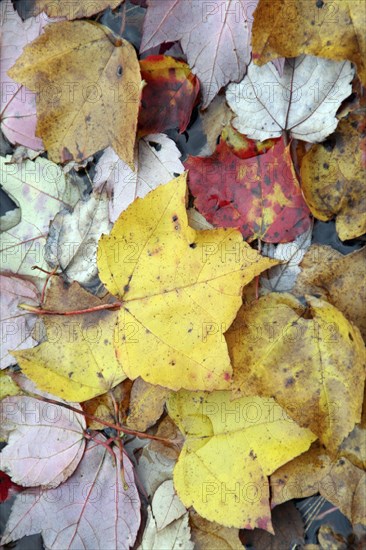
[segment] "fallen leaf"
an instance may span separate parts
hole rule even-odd
[[[166,528],[159,532],[157,529],[153,515],[150,509],[148,509],[148,515],[147,524],[144,531],[142,543],[138,548],[138,550],[160,550],[164,549],[175,550],[180,550],[184,547],[184,550],[194,550],[194,545],[190,538],[190,530],[188,522],[189,516],[187,512],[180,518],[169,525]]]
[[[48,266],[44,258],[44,248],[50,222],[61,208],[72,208],[80,198],[79,190],[67,181],[59,166],[43,158],[38,158],[34,161],[27,161],[21,164],[8,164],[11,157],[0,157],[0,183],[5,191],[9,192],[21,209],[21,220],[19,224],[1,235],[1,249],[2,259],[8,270],[14,274],[33,276],[37,275],[38,279],[44,278],[44,273],[32,271],[32,266],[36,264],[40,267],[47,270]]]
[[[200,389],[228,388],[231,370],[230,361],[222,334],[232,322],[241,303],[242,288],[262,271],[272,265],[273,260],[263,258],[246,244],[238,231],[221,229],[197,232],[188,226],[185,206],[186,177],[183,175],[149,193],[144,199],[138,199],[121,214],[108,237],[103,235],[99,242],[99,276],[109,292],[119,297],[123,305],[118,314],[119,338],[116,344],[116,353],[124,371],[131,380],[140,377],[150,383],[173,389],[185,388]]]
[[[290,136],[310,143],[322,141],[335,130],[338,122],[336,112],[342,101],[352,93],[351,82],[355,73],[349,61],[337,62],[310,56],[301,56],[294,59],[286,59],[283,76],[279,77],[271,62],[260,68],[252,62],[248,67],[247,74],[239,84],[233,83],[228,86],[226,96],[229,105],[237,116],[233,119],[232,124],[238,131],[253,139],[259,140],[280,137],[284,131],[289,132]]]
[[[207,107],[221,88],[231,81],[240,81],[251,58],[250,38],[253,16],[252,15],[258,0],[218,0],[214,4],[208,3],[202,4],[201,0],[155,0],[149,3],[144,23],[144,28],[140,52],[144,51],[165,42],[180,40],[183,51],[187,55],[188,63],[192,70],[200,79],[204,99],[203,108]]]
[[[189,513],[190,518],[191,536],[195,546],[195,550],[243,550],[243,546],[239,538],[239,529],[225,527],[215,522],[208,521],[200,516],[192,509]]]
[[[0,400],[3,400],[5,397],[17,395],[22,392],[21,391],[10,375],[6,373],[9,371],[0,371]],[[1,438],[0,436],[0,440],[2,440]]]
[[[34,488],[25,490],[15,501],[1,543],[6,544],[27,535],[41,533],[45,547],[55,550],[89,548],[95,550],[128,550],[134,543],[140,522],[140,501],[134,482],[132,466],[130,460],[124,455],[124,472],[129,489],[125,490],[121,481],[119,456],[115,455],[117,465],[115,465],[104,447],[89,441],[83,458],[74,474],[59,488],[45,490]],[[98,436],[98,441],[106,441],[102,436]]]
[[[366,483],[366,473],[355,466],[345,458],[341,457],[332,461],[317,442],[310,450],[278,469],[271,477],[271,483],[272,505],[274,506],[294,498],[303,498],[318,493],[334,505],[354,524],[360,523],[365,524],[366,520],[366,511],[365,507],[366,495],[365,491]]]
[[[133,154],[141,89],[140,71],[136,54],[130,43],[120,38],[114,41],[110,30],[95,22],[85,21],[63,21],[51,25],[45,28],[45,33],[25,48],[23,53],[8,73],[10,77],[37,92],[37,134],[42,137],[50,159],[59,162],[74,160],[81,161],[96,152],[110,145],[129,165],[133,166]]]
[[[305,534],[303,521],[300,513],[293,502],[288,502],[280,506],[276,506],[272,513],[272,520],[275,535],[256,528],[253,532],[246,530],[242,532],[242,540],[245,548],[248,546],[256,549],[277,550],[291,549],[299,546],[303,549]]]
[[[86,418],[88,428],[95,430],[102,430],[106,427],[99,420],[106,421],[114,424],[116,419],[116,413],[115,404],[117,404],[120,421],[125,424],[129,404],[132,381],[126,379],[111,390],[106,393],[89,400],[85,401],[82,405],[85,412],[96,417],[98,420],[94,420],[89,418]]]
[[[6,274],[0,274],[1,294],[0,306],[1,330],[1,369],[5,368],[16,363],[13,357],[9,354],[9,350],[27,349],[37,344],[37,341],[31,335],[37,319],[35,315],[19,308],[19,304],[27,302],[31,305],[39,306],[40,296],[36,287],[32,282],[22,278]]]
[[[108,217],[108,201],[106,195],[93,194],[86,200],[80,200],[75,206],[72,212],[66,209],[61,210],[50,225],[45,250],[45,257],[48,264],[53,268],[58,268],[69,282],[76,281],[85,286],[93,286],[98,280],[97,257],[97,247],[100,236],[104,233],[108,233],[111,227]]]
[[[214,98],[206,110],[200,112],[204,132],[206,136],[207,142],[209,148],[210,154],[213,154],[218,143],[218,140],[224,128],[229,125],[232,117],[232,112],[229,108],[225,100],[225,96],[220,94]]]
[[[11,481],[11,479],[8,475],[1,471],[0,472],[0,503],[4,502],[10,498],[17,492],[21,491],[22,487],[19,486]]]
[[[159,423],[156,433],[157,436],[171,441],[171,445],[170,445],[158,440],[153,440],[150,442],[149,449],[158,453],[175,461],[177,460],[184,443],[184,439],[176,424],[171,420],[169,416],[165,416]]]
[[[244,238],[250,241],[259,238],[264,241],[277,243],[291,241],[310,227],[309,211],[302,195],[291,159],[290,148],[281,140],[265,153],[254,157],[241,159],[224,140],[219,143],[212,157],[189,157],[184,166],[189,170],[189,187],[195,198],[195,206],[214,226],[240,228]]]
[[[221,138],[236,156],[242,159],[245,159],[258,156],[267,152],[280,140],[278,139],[270,139],[263,141],[257,141],[250,139],[236,130],[231,125],[227,125],[222,131]]]
[[[322,550],[347,550],[348,548],[347,542],[345,538],[340,534],[334,532],[331,526],[322,524],[320,527],[318,533],[318,539],[320,546]]]
[[[213,225],[208,222],[197,210],[193,208],[189,208],[187,211],[188,222],[189,226],[198,231],[203,230],[213,229]]]
[[[282,261],[283,263],[270,269],[261,276],[261,290],[263,294],[263,289],[268,292],[276,291],[277,292],[289,292],[295,284],[297,278],[301,271],[299,265],[310,246],[313,226],[310,225],[307,231],[297,237],[293,242],[275,245],[271,243],[263,243],[262,248],[262,254],[269,257]]]
[[[351,113],[347,118],[341,120],[335,134],[322,144],[315,145],[307,152],[302,161],[301,168],[302,187],[306,201],[314,216],[323,222],[336,217],[336,230],[341,240],[347,240],[361,236],[366,230],[366,200],[364,190],[364,184],[366,177],[366,167],[363,163],[362,141],[366,136],[366,128],[361,128],[363,117]]]
[[[35,135],[37,118],[36,117],[36,95],[25,87],[19,85],[6,74],[8,70],[20,56],[25,45],[39,36],[43,30],[44,25],[50,21],[43,17],[32,17],[23,22],[13,7],[11,0],[5,0],[0,6],[0,23],[2,31],[0,44],[1,56],[0,60],[1,102],[0,110],[1,114],[1,130],[5,136],[11,143],[24,145],[33,149],[44,150],[43,141]]]
[[[312,430],[331,453],[336,453],[339,446],[361,418],[363,395],[363,383],[365,379],[365,363],[364,344],[358,329],[351,324],[335,307],[322,300],[307,296],[308,309],[290,294],[271,293],[250,304],[241,308],[235,321],[226,335],[234,370],[234,384],[237,394],[248,396],[253,395],[272,396],[298,424]]]
[[[365,265],[366,253],[366,248],[344,255],[329,246],[317,244],[313,244],[306,253],[301,263],[301,272],[292,293],[299,297],[306,294],[312,294],[320,296],[335,306],[354,324],[358,327],[366,342],[366,315],[363,307],[366,299]]]
[[[154,495],[152,501],[152,509],[157,531],[160,531],[164,529],[174,521],[185,515],[186,510],[176,493],[173,484],[173,480],[171,479],[165,481],[159,486]]]
[[[88,312],[75,316],[45,315],[44,318],[47,340],[34,348],[13,353],[22,370],[27,377],[34,381],[39,389],[50,392],[68,401],[81,402],[105,393],[127,377],[115,357],[114,341],[118,339],[117,317],[119,312],[111,310]],[[46,296],[45,308],[52,311],[71,311],[90,308],[111,302],[110,294],[101,300],[81,288],[76,282],[69,287],[58,278],[53,280]]]
[[[85,448],[85,441],[83,431],[86,427],[84,416],[61,406],[41,401],[32,397],[24,396],[14,396],[3,399],[0,404],[0,412],[2,420],[2,426],[1,430],[7,440],[7,444],[1,452],[1,468],[11,476],[13,481],[21,485],[29,487],[40,486],[51,488],[57,487],[73,474],[83,456]],[[81,409],[78,404],[73,404],[74,407]]]
[[[161,484],[168,479],[172,479],[173,475],[173,471],[176,460],[173,460],[151,449],[149,445],[144,446],[140,456],[137,456],[135,470],[137,478],[145,490],[148,497],[152,497]],[[130,451],[130,443],[125,445],[129,453]]]
[[[180,161],[181,154],[173,141],[163,134],[152,134],[139,141],[138,150],[138,158],[136,159],[134,171],[122,160],[118,156],[112,148],[107,148],[96,165],[96,173],[93,180],[94,189],[99,192],[106,191],[110,199],[109,212],[110,221],[114,223],[122,212],[138,197],[144,197],[147,193],[161,184],[168,183],[174,176],[178,175],[184,171],[184,167]]]
[[[55,17],[65,17],[69,19],[87,18],[108,8],[114,9],[124,1],[122,0],[98,0],[98,2],[92,2],[89,0],[80,0],[76,3],[70,2],[66,2],[62,0],[35,0],[33,9],[34,15],[36,15],[43,11],[47,13],[48,16]]]
[[[169,395],[167,405],[169,414],[187,438],[174,471],[174,484],[179,496],[186,507],[192,506],[202,517],[228,527],[252,529],[258,527],[273,532],[271,523],[267,477],[279,467],[307,449],[316,438],[311,432],[283,419],[283,411],[279,405],[275,415],[270,413],[275,401],[271,399],[265,400],[258,397],[242,398],[232,401],[230,391],[207,393],[182,391]]]
[[[340,453],[350,461],[354,465],[361,469],[366,470],[366,429],[360,425],[356,425],[352,432],[349,435],[342,443],[340,449]]]
[[[159,386],[150,384],[146,382],[141,378],[137,378],[134,382],[132,387],[129,410],[129,413],[126,420],[126,425],[133,429],[144,433],[149,427],[153,426],[163,413],[165,402],[168,395],[169,391]]]
[[[191,118],[193,108],[196,102],[199,91],[199,80],[192,74],[188,65],[184,62],[169,56],[159,55],[153,55],[140,60],[141,77],[147,83],[143,88],[138,122],[139,134],[141,136],[152,133],[163,132],[170,129],[178,128],[180,133],[185,131]]]
[[[279,0],[274,3],[270,0],[260,0],[254,15],[252,42],[253,50],[253,58],[255,62],[261,65],[279,56],[294,57],[304,53],[337,60],[348,59],[357,65],[358,71],[361,79],[366,85],[366,43],[364,30],[366,22],[364,4],[363,0],[346,0],[336,3],[331,0],[324,0],[311,2],[307,0]]]

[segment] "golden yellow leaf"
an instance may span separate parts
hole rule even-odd
[[[300,265],[301,271],[291,292],[297,296],[303,296],[308,293],[318,295],[336,307],[353,323],[358,327],[366,342],[366,313],[365,309],[366,295],[365,267],[366,263],[366,248],[344,255],[329,246],[314,244],[309,248]]]
[[[157,385],[153,385],[146,382],[142,378],[137,378],[134,382],[132,387],[130,400],[129,413],[126,420],[126,425],[131,428],[138,431],[146,431],[149,427],[153,426],[163,413],[165,402],[169,392],[167,389]]]
[[[336,3],[332,0],[275,0],[260,0],[255,12],[252,35],[253,58],[257,64],[262,65],[278,57],[295,57],[303,53],[336,60],[348,59],[357,65],[357,69],[363,84],[366,84],[366,36],[365,32],[366,16],[364,0],[340,0]]]
[[[113,339],[117,339],[117,311],[103,310],[74,316],[47,315],[43,316],[47,340],[36,347],[12,353],[25,375],[33,381],[39,389],[56,395],[68,401],[81,402],[103,394],[126,378],[115,356]],[[77,282],[68,287],[58,278],[53,280],[47,295],[45,308],[55,311],[70,311],[94,307],[112,301],[109,295],[102,301],[81,288]]]
[[[33,11],[32,15],[36,15],[42,11],[46,12],[49,17],[66,17],[69,19],[85,18],[100,12],[108,8],[114,9],[124,1],[122,0],[99,0],[95,1],[87,0],[80,0],[77,2],[70,2],[63,0],[35,0]]]
[[[334,307],[325,301],[308,296],[309,310],[290,294],[271,293],[248,305],[241,308],[235,321],[226,336],[234,370],[234,384],[237,394],[248,396],[252,395],[271,396],[302,426],[309,428],[315,433],[330,452],[337,452],[338,447],[360,419],[363,399],[363,386],[365,378],[365,353],[363,340],[358,330]]]
[[[186,507],[193,506],[202,517],[229,527],[244,528],[251,529],[257,527],[272,531],[269,501],[269,490],[267,477],[280,466],[306,450],[317,437],[308,430],[300,427],[294,422],[289,421],[281,407],[275,404],[274,400],[257,397],[243,398],[231,401],[231,391],[217,391],[209,393],[183,391],[171,393],[167,401],[168,413],[186,437],[185,443],[174,471],[174,484],[179,496]]]
[[[99,275],[108,290],[123,302],[118,318],[120,338],[116,345],[116,353],[128,377],[134,379],[140,376],[147,382],[173,389],[224,389],[229,387],[231,365],[223,334],[231,324],[241,304],[242,287],[276,261],[262,257],[245,242],[237,229],[216,229],[205,231],[196,231],[188,226],[185,204],[186,190],[186,176],[182,175],[167,184],[158,187],[142,199],[138,199],[122,213],[108,236],[103,235],[99,241],[98,256]]]
[[[133,168],[133,155],[141,88],[141,81],[139,65],[134,48],[126,41],[122,39],[115,40],[110,30],[94,22],[86,21],[57,22],[46,27],[45,32],[25,48],[22,54],[8,73],[11,78],[37,92],[37,135],[42,137],[50,159],[59,162],[73,160],[80,161],[110,145],[123,160]]]
[[[350,114],[339,123],[337,130],[329,141],[314,145],[303,158],[301,168],[302,189],[307,203],[313,214],[317,218],[324,221],[336,217],[336,230],[341,240],[346,240],[358,237],[366,232],[366,202],[365,187],[366,173],[361,144],[361,140],[364,135],[361,131],[362,118],[354,114]]]
[[[347,516],[353,524],[361,523],[366,524],[366,473],[355,466],[345,458],[341,456],[333,461],[324,451],[318,442],[312,445],[310,450],[278,469],[271,477],[270,481],[273,507],[294,498],[304,498],[319,493],[327,500],[339,508],[342,513]]]

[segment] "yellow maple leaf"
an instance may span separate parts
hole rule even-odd
[[[117,337],[117,312],[103,310],[74,316],[46,315],[43,318],[47,340],[36,347],[12,353],[21,367],[24,374],[34,382],[39,389],[56,395],[68,401],[81,402],[105,393],[127,377],[115,357],[114,341]],[[110,296],[103,301],[85,291],[76,283],[64,288],[62,280],[54,279],[47,294],[46,307],[54,311],[66,311],[97,306],[110,301]]]
[[[364,0],[341,0],[337,2],[330,0],[275,0],[260,0],[254,15],[254,19],[252,35],[253,59],[261,65],[281,56],[286,57],[295,57],[303,53],[336,60],[342,60],[347,59],[356,64],[361,81],[366,84],[366,60],[365,7]]]
[[[363,398],[363,386],[365,378],[365,361],[364,344],[359,330],[348,321],[339,310],[325,301],[312,297],[306,297],[310,306],[309,310],[290,294],[271,293],[247,306],[243,306],[226,336],[234,370],[234,386],[238,394],[248,396],[252,395],[271,396],[301,425],[312,430],[327,448],[329,453],[336,453],[343,440],[360,420]]]
[[[183,390],[169,395],[167,403],[169,415],[187,438],[174,471],[174,484],[179,496],[186,507],[193,506],[200,515],[211,521],[216,521],[225,526],[252,529],[258,526],[273,533],[269,502],[269,490],[267,477],[282,465],[307,450],[316,437],[310,430],[301,428],[294,422],[290,421],[280,406],[276,405],[274,400],[257,397],[241,398],[232,401],[231,391],[215,391],[210,394],[203,392],[190,392]]]
[[[231,365],[223,334],[231,324],[241,304],[242,287],[264,270],[273,265],[273,260],[262,257],[245,242],[237,229],[216,229],[205,231],[196,231],[188,226],[185,204],[186,190],[186,175],[181,176],[151,192],[143,199],[138,199],[120,215],[110,234],[101,236],[98,249],[98,264],[100,278],[110,292],[121,300],[122,306],[118,316],[120,338],[116,344],[116,352],[125,373],[131,380],[141,376],[145,381],[173,389],[225,389],[229,387]]]
[[[141,79],[139,65],[134,47],[123,39],[116,39],[110,30],[94,22],[86,21],[63,21],[47,26],[44,33],[26,47],[14,65],[8,72],[10,77],[37,92],[37,135],[43,138],[49,158],[57,162],[65,162],[73,159],[80,161],[108,146],[112,146],[120,157],[134,169],[133,156],[141,89]]]

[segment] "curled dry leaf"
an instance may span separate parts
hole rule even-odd
[[[25,48],[23,53],[9,72],[10,77],[37,92],[37,133],[42,137],[50,159],[59,162],[74,160],[81,161],[98,151],[111,145],[126,163],[133,167],[133,155],[141,88],[140,70],[135,50],[130,43],[122,39],[115,40],[108,28],[91,21],[67,21],[53,24],[45,28],[45,33]]]
[[[1,131],[11,143],[18,144],[40,150],[44,148],[41,138],[35,135],[37,118],[36,117],[36,94],[24,87],[19,85],[6,74],[8,70],[22,53],[24,46],[39,36],[46,24],[52,22],[43,16],[30,18],[23,22],[13,6],[11,0],[5,0],[0,4],[1,46],[0,70],[1,92],[1,103],[0,107]]]
[[[258,0],[219,0],[213,4],[203,3],[199,0],[155,0],[149,4],[144,23],[144,29],[141,47],[142,52],[162,43],[180,40],[184,52],[187,56],[188,63],[201,82],[203,97],[203,107],[206,108],[221,88],[231,81],[237,81],[241,79],[250,60],[250,39],[253,13]]]
[[[234,370],[234,384],[237,394],[248,396],[252,395],[273,396],[292,418],[301,425],[312,430],[331,453],[336,453],[343,440],[360,420],[361,416],[365,375],[365,363],[364,344],[359,331],[333,306],[322,300],[307,296],[308,309],[290,294],[271,293],[250,304],[241,308],[235,321],[226,335]]]
[[[252,529],[258,527],[273,532],[269,504],[269,491],[267,477],[279,467],[307,449],[316,438],[310,431],[284,419],[281,407],[274,408],[276,403],[271,399],[265,400],[259,397],[241,398],[233,401],[230,391],[217,391],[210,393],[181,391],[170,394],[168,401],[168,412],[185,436],[186,440],[174,471],[174,485],[180,498],[186,507],[192,506],[202,517],[229,527]]]
[[[195,546],[195,550],[243,550],[243,545],[239,538],[239,529],[225,527],[215,522],[208,521],[200,516],[192,508],[189,512],[191,532],[191,536]]]
[[[173,141],[163,134],[152,134],[140,140],[138,146],[138,158],[136,159],[134,171],[122,160],[118,156],[112,148],[107,148],[97,163],[93,184],[96,191],[101,192],[106,191],[110,200],[109,207],[109,220],[114,223],[122,212],[138,197],[143,197],[149,192],[161,184],[168,183],[174,176],[178,175],[184,171],[184,167],[180,161],[180,152]]]
[[[230,361],[222,334],[232,322],[241,303],[242,288],[261,272],[272,265],[274,261],[261,256],[242,240],[241,234],[236,230],[217,229],[197,232],[188,226],[185,204],[186,194],[186,179],[184,175],[158,187],[142,199],[138,199],[121,214],[108,237],[103,235],[99,242],[98,259],[99,275],[108,290],[124,303],[118,314],[119,339],[116,343],[116,354],[130,380],[139,377],[150,383],[176,390],[180,388],[201,389],[228,388],[231,370]]]
[[[145,432],[149,427],[153,426],[163,413],[165,402],[169,392],[167,389],[157,385],[152,385],[146,382],[142,378],[137,378],[134,382],[132,387],[129,410],[129,413],[126,420],[126,425],[131,428],[138,431]]]
[[[301,173],[302,187],[306,201],[314,216],[319,219],[325,221],[336,217],[336,230],[341,240],[346,240],[358,237],[366,232],[366,198],[365,193],[366,165],[361,140],[365,140],[366,132],[364,114],[360,116],[352,113],[346,118],[341,120],[336,132],[328,140],[321,144],[313,146],[304,156],[301,166]]]
[[[199,91],[199,81],[191,72],[190,67],[184,62],[169,56],[159,55],[153,55],[140,60],[141,77],[146,84],[143,88],[138,122],[139,134],[141,136],[152,133],[163,132],[170,129],[178,128],[180,132],[184,132],[188,126]]]
[[[222,139],[212,157],[189,157],[184,166],[189,170],[189,187],[195,198],[195,205],[210,223],[220,227],[236,227],[240,229],[244,238],[250,241],[258,239],[274,243],[291,241],[310,227],[309,210],[303,198],[290,155],[290,146],[286,146],[282,139],[265,153],[249,158],[241,158],[245,153],[239,145],[241,140],[237,139],[232,145]]]
[[[124,471],[128,489],[124,489],[121,477],[121,466],[119,457],[115,455],[116,464],[104,447],[89,441],[83,458],[74,474],[62,485],[55,489],[30,489],[25,491],[15,500],[7,526],[2,539],[3,545],[24,536],[38,533],[42,534],[44,545],[55,550],[89,548],[95,550],[128,550],[134,543],[140,522],[140,500],[134,481],[132,466],[130,460],[124,455]],[[98,436],[98,441],[106,441],[102,436]]]
[[[45,11],[50,17],[66,17],[68,20],[82,18],[87,18],[108,8],[114,9],[125,0],[98,0],[97,2],[88,0],[80,0],[77,2],[66,2],[63,0],[35,0],[33,10],[35,16],[42,11]]]
[[[44,320],[46,341],[34,348],[13,353],[23,372],[42,390],[50,392],[68,401],[81,402],[105,393],[127,377],[115,357],[114,344],[119,338],[117,324],[118,312],[111,310],[102,310],[73,316],[45,315]],[[102,300],[85,291],[75,282],[69,287],[58,278],[53,280],[46,296],[45,308],[52,311],[71,311],[90,308],[114,301],[109,294]]]
[[[252,139],[262,140],[281,136],[284,131],[288,131],[291,137],[312,143],[322,141],[335,130],[338,122],[336,112],[342,101],[352,93],[351,82],[355,73],[349,61],[337,62],[311,56],[301,56],[296,58],[286,60],[283,76],[279,77],[276,70],[271,63],[261,67],[251,63],[243,80],[238,84],[233,83],[228,86],[226,95],[229,105],[236,115],[232,123],[235,128]]]
[[[33,271],[31,267],[35,264],[44,269],[48,267],[44,257],[44,248],[50,222],[61,208],[72,208],[80,198],[79,190],[66,180],[61,168],[52,162],[42,158],[37,158],[34,162],[29,160],[20,164],[9,164],[11,157],[0,157],[0,181],[4,191],[9,192],[21,209],[21,221],[16,226],[1,234],[1,249],[2,259],[6,265],[8,270],[15,274],[33,276],[37,275],[38,280],[45,277],[40,271]]]
[[[9,350],[14,350],[27,349],[37,344],[37,340],[32,337],[32,332],[37,319],[35,315],[18,307],[20,303],[27,303],[35,306],[39,305],[40,296],[36,287],[32,282],[15,276],[0,273],[1,292],[0,309],[2,342],[1,351],[1,367],[2,369],[16,363],[15,359],[9,354]]]
[[[365,502],[366,498],[366,473],[355,466],[345,458],[341,456],[333,461],[324,451],[319,443],[315,443],[310,450],[280,468],[270,478],[273,507],[292,498],[303,498],[318,493],[334,505],[354,524],[360,523],[365,524],[366,520]]]
[[[294,57],[304,53],[337,60],[348,59],[357,65],[359,76],[366,86],[366,42],[364,30],[366,22],[365,15],[365,6],[363,0],[344,0],[336,3],[331,0],[324,0],[311,2],[307,0],[275,0],[260,0],[254,16],[252,43],[254,61],[261,65],[279,56]]]
[[[45,256],[48,263],[52,268],[58,267],[69,282],[76,281],[85,286],[93,286],[98,280],[97,257],[97,247],[100,236],[104,233],[108,233],[111,227],[108,217],[108,201],[105,195],[92,194],[86,201],[81,200],[75,206],[72,212],[64,209],[57,214],[50,226],[45,249]]]
[[[164,549],[175,550],[180,550],[184,547],[184,550],[194,550],[194,544],[191,540],[190,535],[190,529],[188,521],[189,517],[187,511],[183,516],[171,523],[161,531],[158,531],[154,517],[149,508],[148,510],[148,515],[147,524],[144,531],[142,543],[138,548],[138,550],[160,550]]]
[[[366,255],[366,248],[344,255],[329,246],[314,244],[308,250],[301,263],[301,272],[293,289],[293,294],[300,296],[307,294],[311,294],[320,296],[335,306],[354,324],[358,327],[366,342],[366,316],[364,306],[366,299],[365,265]]]
[[[43,402],[32,397],[24,396],[14,396],[3,399],[0,404],[2,423],[1,430],[7,440],[7,444],[1,453],[1,468],[10,475],[13,481],[24,486],[31,487],[40,486],[50,488],[56,487],[69,478],[74,472],[83,456],[85,445],[83,431],[86,427],[83,415],[54,404]],[[81,409],[78,404],[73,404],[74,407]]]
[[[159,486],[154,495],[152,501],[152,509],[157,531],[161,531],[171,524],[174,521],[178,519],[186,513],[186,509],[183,505],[176,493],[173,484],[173,480],[171,479],[165,481]]]

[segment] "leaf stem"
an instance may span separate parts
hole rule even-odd
[[[84,309],[68,311],[63,312],[59,311],[48,310],[37,307],[27,304],[19,304],[19,308],[23,309],[32,313],[40,315],[63,315],[61,316],[79,315],[104,310],[114,310],[122,308],[122,302],[115,302],[110,304],[104,304]]]

